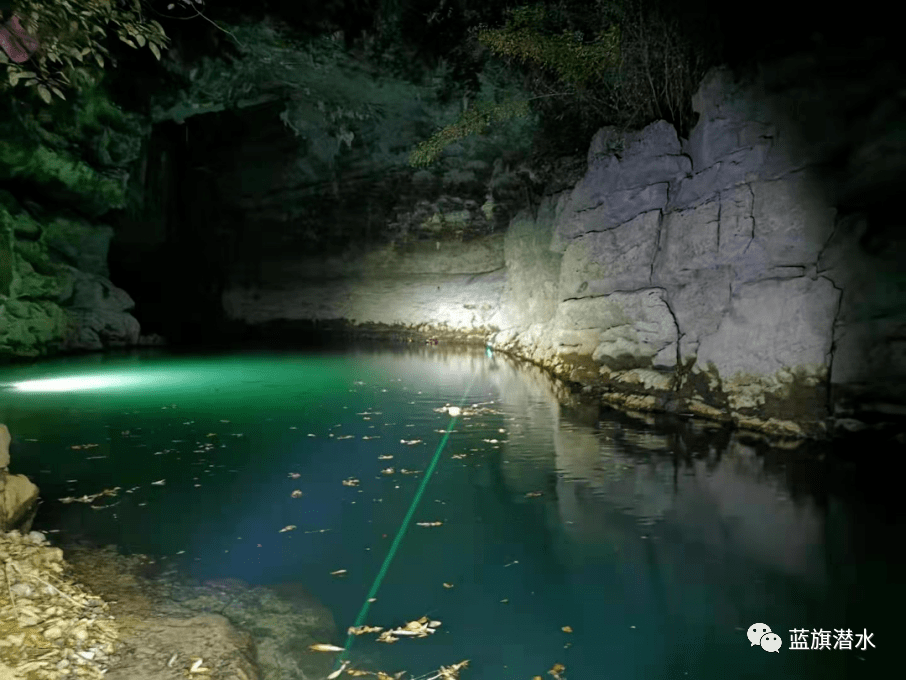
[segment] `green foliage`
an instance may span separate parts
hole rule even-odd
[[[113,31],[121,42],[135,49],[146,47],[159,59],[169,40],[159,22],[145,17],[140,0],[127,0],[121,3],[110,0],[20,0],[13,3],[12,12],[20,18],[28,34],[38,39],[40,47],[26,64],[18,64],[11,61],[0,51],[0,64],[5,65],[7,72],[4,87],[14,88],[21,84],[27,87],[34,87],[42,100],[49,104],[54,96],[65,100],[64,92],[78,87],[79,79],[72,76],[80,71],[83,77],[96,69],[103,69],[110,58],[110,51],[104,44],[108,31]]]
[[[534,97],[525,97],[497,102],[480,102],[464,110],[458,120],[442,128],[429,139],[419,144],[410,155],[410,165],[424,167],[439,158],[444,148],[450,144],[471,135],[485,133],[492,123],[509,122],[528,115],[532,111],[531,102],[544,98],[567,95],[574,96],[592,83],[612,77],[620,61],[620,30],[618,25],[612,24],[598,31],[591,43],[586,41],[580,32],[563,29],[553,34],[547,34],[551,21],[549,9],[543,4],[511,9],[505,26],[496,30],[479,25],[474,32],[478,43],[487,47],[496,56],[514,60],[551,73],[554,81],[572,88],[569,92],[553,92],[548,89]]]
[[[513,9],[506,25],[499,29],[481,28],[477,34],[478,41],[491,49],[494,54],[536,64],[552,71],[564,83],[581,86],[617,67],[620,59],[620,26],[613,25],[598,33],[594,42],[588,44],[578,32],[564,30],[556,35],[544,35],[540,30],[548,12],[543,4]]]
[[[408,148],[417,141],[416,130],[425,125],[424,103],[431,95],[424,87],[390,76],[356,59],[347,52],[343,41],[333,36],[304,39],[294,36],[288,28],[272,20],[229,28],[237,54],[206,57],[196,64],[167,63],[185,81],[185,87],[156,102],[152,109],[154,120],[183,119],[191,115],[275,100],[286,102],[280,119],[307,147],[308,152],[299,164],[300,181],[322,179],[330,174],[344,156],[368,155],[371,166],[403,165]]]
[[[578,153],[596,129],[609,124],[624,130],[639,128],[661,118],[675,125],[681,137],[687,136],[694,120],[690,99],[707,69],[721,60],[722,51],[716,19],[669,0],[603,0],[591,3],[580,0],[562,0],[556,3],[537,4],[510,9],[503,27],[493,29],[481,24],[470,30],[476,41],[522,76],[531,109],[539,115],[537,154]],[[435,133],[431,139],[417,146],[410,158],[413,165],[423,165],[437,158],[444,145],[487,129],[489,104],[485,104]],[[502,115],[492,119],[511,124],[519,117]]]
[[[509,121],[514,118],[527,116],[531,112],[527,100],[508,99],[500,104],[481,102],[465,110],[457,121],[446,126],[426,140],[418,144],[410,154],[409,161],[413,167],[421,167],[429,165],[436,160],[447,146],[471,135],[483,133],[495,122]]]

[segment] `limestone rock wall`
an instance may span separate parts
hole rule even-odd
[[[661,121],[627,135],[605,127],[591,140],[585,175],[572,187],[548,195],[534,214],[518,214],[503,237],[493,236],[467,243],[425,242],[406,253],[388,249],[335,261],[303,260],[267,263],[259,288],[232,286],[223,300],[230,317],[256,323],[277,319],[338,319],[481,337],[492,347],[523,356],[625,408],[696,414],[779,435],[819,437],[835,428],[863,428],[906,411],[906,278],[901,271],[906,242],[895,227],[903,218],[883,212],[885,182],[906,170],[906,141],[890,133],[906,116],[894,93],[884,99],[890,70],[882,64],[856,78],[816,77],[812,59],[765,67],[758,75],[738,78],[725,68],[706,75],[692,103],[699,118],[688,140],[680,140],[673,126]],[[884,172],[870,172],[882,158]]]
[[[802,123],[788,112],[803,93],[766,85],[764,78],[738,83],[728,70],[717,69],[705,79],[693,103],[700,117],[688,140],[681,143],[672,127],[661,121],[628,136],[603,128],[590,144],[587,175],[572,189],[547,198],[537,216],[515,220],[506,238],[507,285],[501,299],[502,327],[489,341],[495,347],[524,355],[575,381],[598,387],[605,400],[639,409],[662,409],[703,415],[778,434],[821,435],[831,426],[863,427],[872,420],[906,412],[906,392],[900,387],[906,374],[902,339],[906,324],[906,285],[897,254],[903,252],[903,238],[883,237],[872,253],[865,248],[866,231],[884,232],[868,206],[854,208],[853,171],[828,172],[828,162],[840,156],[840,135],[823,140],[804,140]],[[849,196],[844,215],[838,207]]]
[[[139,336],[139,322],[128,312],[135,306],[129,295],[108,281],[107,252],[114,230],[80,220],[59,218],[44,221],[36,219],[5,191],[0,211],[0,356],[38,356],[61,350],[92,350],[136,344]]]
[[[505,280],[503,235],[499,234],[467,243],[449,242],[417,242],[404,249],[389,247],[345,258],[297,258],[266,262],[262,268],[262,284],[253,287],[235,286],[224,293],[224,307],[229,318],[255,324],[275,320],[347,320],[359,325],[370,324],[471,335],[483,339],[499,328],[496,318]]]

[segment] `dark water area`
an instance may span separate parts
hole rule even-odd
[[[381,645],[370,636],[355,637],[349,653],[388,672],[406,669],[414,676],[469,658],[464,680],[520,680],[542,676],[559,663],[569,679],[718,678],[871,678],[897,671],[895,655],[906,598],[901,463],[892,468],[892,452],[864,450],[842,457],[827,444],[772,447],[762,440],[700,421],[618,412],[580,403],[540,370],[481,352],[421,346],[334,351],[174,354],[154,351],[71,358],[0,368],[0,418],[13,434],[11,472],[26,474],[40,487],[43,501],[34,525],[56,543],[74,537],[158,558],[185,575],[201,579],[233,578],[312,594],[332,611],[340,632],[357,623],[393,627],[426,615],[443,623],[431,637]],[[780,639],[775,654],[769,638],[747,639],[752,625],[765,623]],[[59,501],[104,492],[91,503]]]

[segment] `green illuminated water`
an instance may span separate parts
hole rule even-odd
[[[44,500],[34,528],[54,531],[53,540],[73,535],[162,558],[198,579],[233,577],[255,584],[300,583],[332,610],[341,632],[355,622],[434,455],[438,465],[413,515],[413,522],[443,522],[439,527],[409,526],[379,586],[365,623],[393,628],[427,613],[444,624],[433,637],[382,645],[365,636],[354,641],[351,658],[363,654],[386,670],[408,669],[414,676],[468,658],[467,680],[529,680],[561,662],[570,680],[670,678],[817,678],[882,677],[902,626],[902,509],[885,500],[883,483],[817,458],[815,446],[791,450],[772,449],[695,424],[559,405],[560,390],[538,371],[483,354],[420,348],[409,350],[366,349],[339,353],[169,356],[160,352],[74,358],[0,369],[0,418],[14,435],[12,472],[26,474],[39,485]],[[860,650],[791,650],[790,629],[868,631],[877,647]],[[749,644],[745,631],[755,622],[768,624],[784,641],[777,654]],[[90,504],[58,501],[119,486],[118,493]],[[479,403],[476,413],[455,419],[438,408]]]

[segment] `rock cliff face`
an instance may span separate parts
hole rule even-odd
[[[906,251],[903,238],[893,233],[884,203],[886,175],[903,170],[906,143],[888,131],[905,116],[897,100],[873,101],[885,72],[882,66],[863,81],[814,80],[809,59],[764,69],[760,76],[738,79],[725,69],[715,69],[704,80],[692,104],[700,117],[688,140],[679,140],[673,127],[661,121],[629,135],[605,127],[591,141],[586,174],[574,187],[546,197],[535,214],[514,218],[503,240],[496,236],[463,244],[437,242],[406,253],[384,250],[323,265],[313,262],[264,264],[268,275],[257,288],[232,287],[224,296],[225,309],[232,318],[258,323],[276,319],[345,319],[357,324],[384,324],[482,338],[492,346],[526,357],[622,406],[697,414],[780,435],[821,436],[831,427],[857,428],[880,418],[906,413],[906,356],[902,339],[906,328],[905,283],[897,257]],[[868,101],[871,114],[860,119],[857,138],[842,133]],[[870,172],[882,160],[882,172]]]
[[[136,344],[139,337],[139,322],[127,312],[134,306],[128,294],[107,280],[107,251],[114,230],[80,220],[57,218],[47,221],[37,221],[15,201],[10,194],[6,194],[0,209],[0,356],[37,356],[56,350],[92,350]]]
[[[138,338],[138,321],[126,312],[134,306],[130,296],[110,283],[107,260],[113,229],[98,221],[106,213],[126,207],[129,169],[140,156],[145,129],[139,117],[120,110],[99,87],[82,91],[54,109],[53,115],[8,101],[0,102],[0,203],[0,358],[41,356],[61,350],[97,349],[134,343]]]

